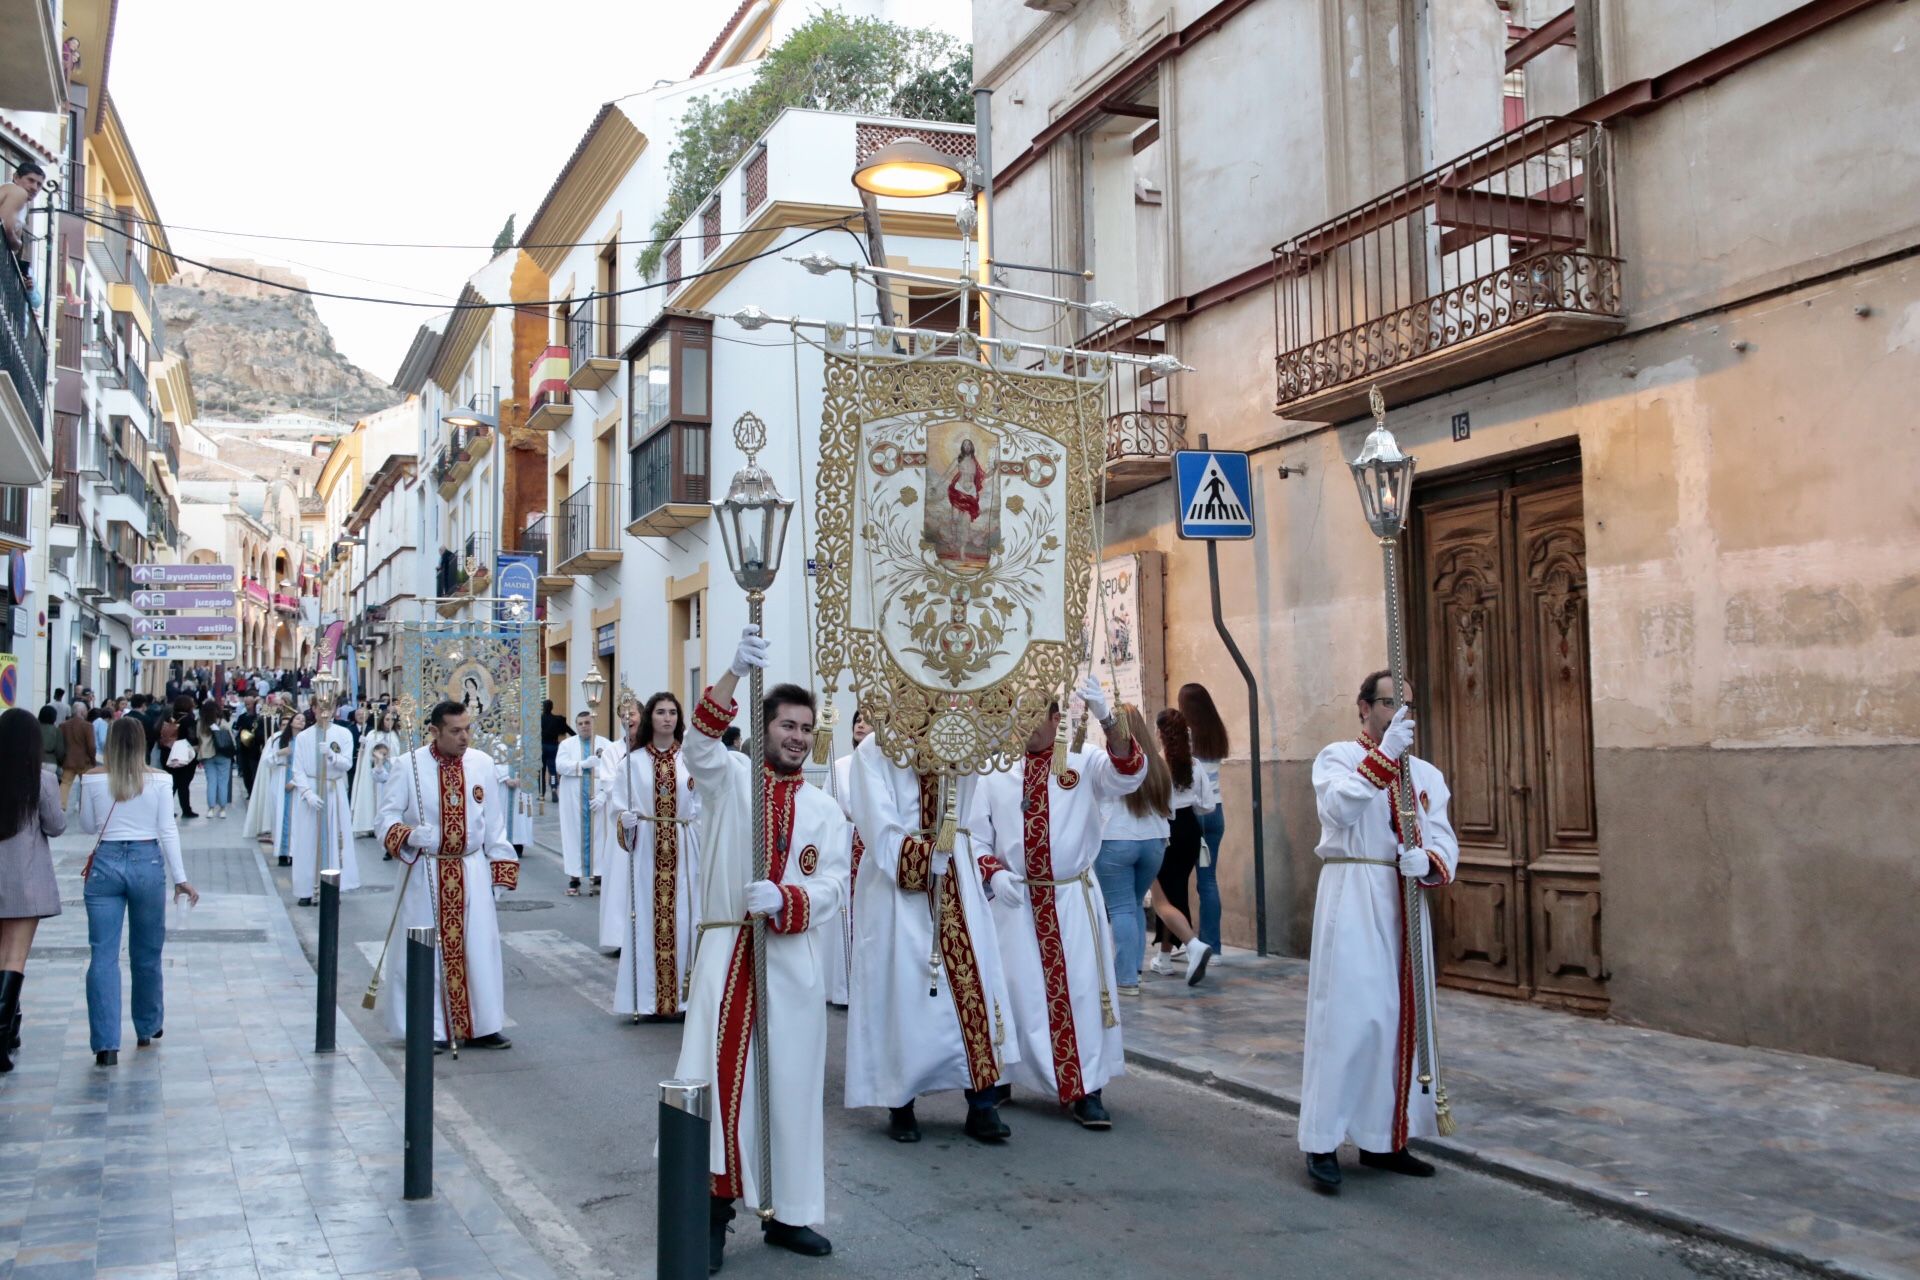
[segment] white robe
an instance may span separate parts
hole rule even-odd
[[[1421,1093],[1414,1061],[1412,1010],[1402,1023],[1403,899],[1389,794],[1360,770],[1370,753],[1367,744],[1350,741],[1333,743],[1318,753],[1312,773],[1322,833],[1316,856],[1370,858],[1386,865],[1322,864],[1314,911],[1298,1142],[1305,1153],[1333,1152],[1348,1139],[1365,1151],[1390,1152],[1404,1146],[1407,1138],[1437,1134],[1433,1095]],[[1448,815],[1449,791],[1438,769],[1414,758],[1412,778],[1420,809],[1421,843],[1435,866],[1422,885],[1436,887],[1453,881],[1459,848]],[[1433,1008],[1432,932],[1426,893],[1421,893],[1418,907],[1427,918],[1423,999]],[[1385,758],[1376,755],[1371,766],[1378,777]]]
[[[950,1089],[988,1088],[1002,1079],[1007,1058],[1019,1055],[994,923],[974,845],[966,835],[958,836],[947,875],[933,876],[937,799],[913,772],[889,762],[872,735],[850,756],[853,816],[865,848],[853,910],[856,936],[847,1027],[845,1104],[849,1107],[902,1107],[921,1094]],[[937,881],[942,903],[942,945],[936,954],[932,894]],[[964,812],[971,779],[965,779],[957,812]]]
[[[490,756],[469,748],[462,759],[466,855],[455,862],[429,857],[404,845],[406,835],[424,819],[415,795],[415,775],[427,793],[424,823],[440,829],[443,842],[447,839],[447,818],[455,813],[440,792],[441,769],[428,746],[401,757],[387,786],[379,821],[382,842],[398,859],[409,862],[399,919],[380,998],[387,1026],[395,1036],[405,1036],[406,928],[437,926],[436,959],[441,970],[435,984],[435,1040],[448,1040],[448,1002],[466,1012],[452,1020],[464,1039],[488,1035],[504,1027],[504,976],[493,886],[517,884],[517,859],[505,836],[505,812],[510,800]],[[449,934],[454,927],[462,931],[462,945],[449,955]],[[458,875],[463,889],[455,901],[451,880]],[[442,902],[440,888],[444,877],[449,901]]]
[[[1122,1037],[1111,989],[1113,943],[1102,894],[1092,870],[1102,838],[1102,802],[1130,794],[1145,779],[1145,757],[1136,745],[1124,773],[1104,748],[1071,753],[1066,776],[1052,777],[1049,754],[1028,757],[1014,769],[985,777],[976,787],[967,824],[978,856],[1003,866],[1026,882],[1027,905],[1012,905],[1002,897],[994,902],[994,916],[1019,1050],[1008,1071],[1013,1081],[1069,1104],[1124,1072]],[[1040,792],[1047,808],[1046,847],[1028,849],[1024,787],[1035,769],[1046,776]],[[1056,1025],[1049,1013],[1064,1006],[1072,1015]],[[1067,882],[1053,887],[1030,883],[1038,879]]]
[[[700,920],[724,925],[706,930],[699,938],[677,1076],[716,1082],[709,1160],[716,1194],[738,1194],[751,1210],[763,1203],[758,1166],[758,1097],[744,995],[751,991],[750,931],[731,924],[746,920],[745,888],[753,878],[751,760],[722,746],[717,736],[734,712],[702,698],[682,750],[700,793]],[[775,779],[769,774],[764,782],[771,796],[791,793],[793,816],[787,851],[772,850],[786,902],[767,943],[773,1217],[786,1224],[807,1225],[825,1221],[824,1088],[827,1024],[822,948],[831,945],[849,866],[852,828],[829,795],[799,779]],[[722,1072],[723,1061],[738,1075]]]
[[[352,736],[346,726],[336,723],[326,727],[328,747],[326,795],[320,794],[318,773],[321,726],[309,727],[295,737],[289,775],[295,789],[288,846],[293,860],[291,879],[296,898],[315,897],[320,869],[341,869],[341,891],[356,889],[360,884],[347,783],[353,755]],[[319,827],[323,805],[327,816],[327,847],[319,847]]]
[[[355,835],[370,835],[374,833],[384,782],[375,775],[373,761],[374,747],[386,746],[389,766],[399,760],[402,750],[398,735],[392,731],[376,731],[364,735],[361,741],[352,793],[352,829]]]
[[[610,869],[603,890],[603,902],[638,903],[640,908],[623,910],[616,919],[621,953],[616,968],[615,1013],[635,1016],[672,1014],[685,1007],[681,994],[688,979],[698,902],[698,841],[694,824],[699,814],[699,795],[682,752],[675,750],[672,764],[674,821],[657,825],[656,763],[647,746],[631,753],[621,750],[607,771],[606,821],[620,847],[619,872]],[[662,868],[656,859],[661,825],[674,843],[671,868]],[[630,835],[618,827],[621,813],[638,812],[642,820]]]
[[[578,735],[563,740],[556,755],[556,768],[559,778],[557,803],[565,874],[571,878],[606,875],[607,848],[614,844],[603,810],[604,800],[597,793],[604,786],[606,769],[615,752],[614,744],[606,738],[595,736],[589,749]],[[590,821],[592,840],[590,858],[583,862],[581,796],[583,785],[593,810]],[[594,766],[590,770],[583,767],[589,756]]]
[[[256,773],[250,787],[248,804],[242,834],[249,838],[270,835],[277,851],[285,797],[287,754],[279,745],[278,732],[264,739]]]
[[[857,893],[857,878],[864,850],[862,838],[856,825],[853,859],[850,867],[847,900],[840,910],[840,946],[829,948],[826,956],[828,980],[828,1001],[836,1006],[847,1007],[850,1000],[850,976],[854,943],[853,903]],[[851,784],[853,757],[851,753],[834,761],[828,777],[828,790],[850,822],[855,820],[851,804]]]

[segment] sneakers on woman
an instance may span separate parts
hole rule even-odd
[[[1197,985],[1205,976],[1213,950],[1205,943],[1196,938],[1192,942],[1188,949],[1186,961],[1186,981],[1189,986]]]
[[[1169,953],[1156,951],[1149,962],[1148,968],[1151,973],[1162,975],[1170,975],[1175,971],[1172,959]]]

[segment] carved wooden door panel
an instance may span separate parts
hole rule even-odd
[[[1600,879],[1593,793],[1583,518],[1577,460],[1563,460],[1421,491],[1411,549],[1414,676],[1423,718],[1418,749],[1445,772],[1452,795],[1450,814],[1462,849],[1457,883],[1435,898],[1435,947],[1441,978],[1450,985],[1601,1009],[1606,999],[1600,944]]]

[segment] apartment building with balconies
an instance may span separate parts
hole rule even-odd
[[[1132,0],[1119,6],[975,0],[975,70],[994,91],[995,258],[1091,271],[1083,298],[1115,300],[1130,316],[1103,327],[1056,322],[1057,341],[1165,345],[1192,366],[1167,397],[1189,443],[1252,451],[1258,540],[1219,551],[1231,593],[1211,601],[1203,547],[1175,538],[1173,489],[1165,477],[1105,504],[1106,555],[1152,553],[1164,561],[1164,684],[1147,695],[1159,707],[1187,680],[1208,683],[1235,736],[1220,876],[1231,942],[1250,943],[1255,925],[1245,689],[1213,625],[1215,607],[1255,667],[1264,733],[1267,912],[1279,947],[1303,955],[1310,937],[1317,825],[1309,772],[1320,746],[1353,733],[1355,690],[1386,657],[1379,557],[1347,476],[1378,387],[1401,445],[1418,458],[1405,599],[1424,753],[1449,774],[1462,850],[1459,882],[1439,897],[1436,953],[1443,983],[1699,1034],[1920,1070],[1920,996],[1859,979],[1857,957],[1894,946],[1906,926],[1884,904],[1920,893],[1916,869],[1883,860],[1879,800],[1920,765],[1920,519],[1910,502],[1879,500],[1877,478],[1913,472],[1909,404],[1920,389],[1919,158],[1887,143],[1920,125],[1920,84],[1906,66],[1920,30],[1911,6],[1862,0],[1679,6],[1640,0]]]

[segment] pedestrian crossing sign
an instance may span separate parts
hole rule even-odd
[[[1254,537],[1250,456],[1243,452],[1201,450],[1175,452],[1174,457],[1178,511],[1177,529],[1179,538],[1193,540],[1246,540]]]

